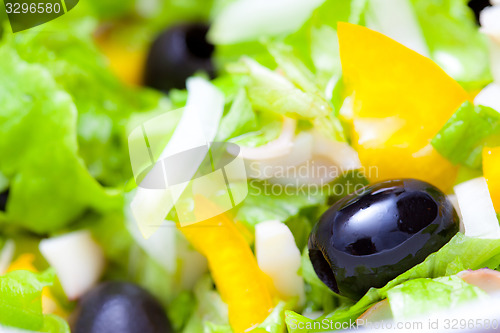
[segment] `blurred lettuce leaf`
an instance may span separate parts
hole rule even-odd
[[[390,303],[393,316],[395,320],[402,320],[420,315],[424,315],[434,311],[444,310],[481,297],[485,297],[486,293],[479,288],[467,283],[457,276],[448,276],[432,279],[425,278],[410,280],[405,282],[387,291],[387,297]]]
[[[42,66],[25,62],[10,47],[3,45],[0,49],[1,62],[0,67],[0,80],[3,88],[0,98],[1,107],[0,114],[0,131],[3,135],[0,145],[3,157],[0,161],[0,171],[10,180],[10,189],[6,212],[0,215],[0,221],[4,223],[15,223],[36,232],[46,232],[58,229],[75,219],[85,210],[91,208],[101,212],[121,205],[120,198],[109,194],[92,178],[78,154],[78,147],[76,135],[77,123],[77,110],[70,95],[59,88],[49,71]]]
[[[18,270],[6,274],[0,277],[0,324],[28,330],[38,330],[44,327],[44,316],[42,312],[42,305],[41,301],[43,288],[52,285],[56,274],[51,270],[46,271],[38,274],[23,270]],[[52,330],[49,332],[58,332]]]

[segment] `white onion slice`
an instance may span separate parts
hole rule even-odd
[[[94,284],[98,281],[104,269],[105,259],[102,251],[98,244],[93,240],[89,231],[77,231],[60,236],[42,240],[39,245],[40,252],[54,269],[68,298],[73,300],[78,298],[91,289]]]
[[[322,156],[327,158],[332,161],[334,165],[338,166],[342,172],[352,170],[361,169],[361,163],[358,154],[348,143],[335,141],[329,139],[316,132],[314,135],[314,145],[313,154],[317,156]]]
[[[476,96],[474,100],[474,104],[479,105],[490,107],[494,109],[500,113],[500,84],[492,83],[487,86]]]
[[[483,176],[460,184],[454,187],[463,219],[466,236],[481,238],[494,239],[500,238],[500,228],[499,223],[492,201],[486,180]]]
[[[0,275],[4,274],[7,270],[13,258],[15,250],[15,245],[14,241],[9,239],[5,243],[0,253]]]
[[[298,274],[301,264],[301,254],[295,243],[293,235],[286,225],[276,220],[262,222],[256,225],[255,230],[255,244],[257,261],[261,270],[271,278],[277,291],[286,298],[298,296],[300,301],[303,302],[305,296],[304,291],[304,283],[302,277]]]
[[[224,105],[224,95],[211,83],[201,78],[194,77],[187,80],[188,100],[184,112],[170,140],[160,156],[159,160],[169,157],[178,153],[202,146],[206,146],[214,140],[222,116]],[[168,189],[150,189],[139,186],[131,203],[132,213],[144,238],[149,238],[160,226],[183,192],[179,183],[174,194]],[[205,157],[200,154],[196,158],[188,163],[192,178]]]
[[[215,44],[231,44],[248,41],[257,40],[263,36],[274,36],[285,33],[289,33],[299,29],[311,14],[313,10],[324,2],[324,0],[239,0],[233,2],[223,9],[215,19],[208,34],[208,39]]]
[[[429,51],[427,45],[410,0],[369,0],[369,9],[367,17],[367,26],[372,29],[384,34],[400,43],[424,56],[429,57]]]
[[[480,14],[481,31],[490,37],[500,43],[500,6],[494,6],[492,7],[486,7]]]

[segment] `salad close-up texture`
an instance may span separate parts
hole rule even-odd
[[[62,0],[65,14],[45,23],[21,28],[13,23],[12,3],[19,3],[21,15],[32,9],[18,0],[6,1],[0,14],[0,332],[11,333],[265,333],[331,332],[336,330],[449,331],[500,331],[500,0],[425,0],[83,0],[72,5]]]

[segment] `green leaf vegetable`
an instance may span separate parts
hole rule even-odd
[[[6,326],[10,326],[23,329],[51,333],[69,333],[69,328],[66,322],[57,316],[51,315],[44,315],[42,312],[42,305],[41,301],[43,288],[52,285],[55,275],[51,269],[42,273],[34,273],[22,270],[18,270],[6,274],[0,277],[0,325]]]
[[[482,157],[482,149],[487,145],[496,146],[500,143],[500,114],[496,111],[488,107],[482,106],[475,106],[469,102],[465,102],[454,114],[431,142],[435,149],[442,155],[455,164],[460,164],[473,169],[477,169],[481,167]]]

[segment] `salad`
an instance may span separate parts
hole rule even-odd
[[[459,0],[83,0],[64,15],[28,30],[12,33],[5,11],[0,16],[0,251],[0,332],[91,333],[160,333],[323,332],[353,328],[370,328],[376,323],[425,323],[432,316],[442,321],[431,329],[498,329],[498,313],[478,318],[465,315],[451,327],[446,311],[479,303],[494,310],[500,285],[500,91],[500,3]]]

